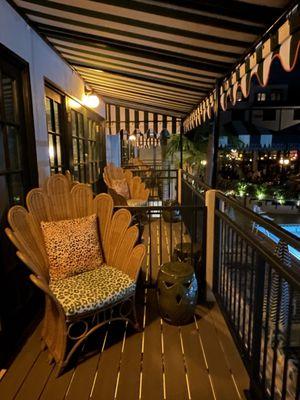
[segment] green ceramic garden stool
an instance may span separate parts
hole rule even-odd
[[[160,313],[163,319],[167,322],[176,325],[182,325],[188,323],[193,317],[197,301],[197,294],[198,290],[197,283],[193,267],[189,263],[185,263],[176,261],[163,264],[159,271],[157,285],[157,294]]]

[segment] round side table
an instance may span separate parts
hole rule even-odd
[[[168,263],[163,264],[158,274],[157,287],[157,295],[160,314],[165,321],[171,324],[178,325],[182,325],[188,323],[193,317],[197,301],[198,290],[197,283],[193,267],[188,263],[173,261]]]

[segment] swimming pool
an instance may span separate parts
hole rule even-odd
[[[280,224],[281,227],[285,230],[293,234],[299,238],[300,238],[300,225],[298,224]],[[257,229],[268,237],[272,240],[277,244],[279,242],[279,238],[277,236],[270,232],[265,228],[261,226],[258,226]],[[290,246],[288,246],[289,250],[290,253],[299,260],[300,260],[300,251]]]

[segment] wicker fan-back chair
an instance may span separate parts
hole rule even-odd
[[[138,234],[138,228],[131,225],[131,213],[127,210],[121,209],[113,214],[113,200],[109,194],[99,194],[94,199],[91,188],[87,185],[79,183],[73,185],[68,176],[58,174],[50,177],[44,187],[31,190],[28,194],[26,199],[27,209],[21,206],[14,206],[9,210],[8,217],[10,228],[6,228],[6,233],[17,248],[17,255],[30,269],[32,273],[30,277],[33,283],[45,293],[45,311],[41,336],[44,344],[59,367],[59,373],[63,370],[76,350],[85,339],[104,324],[114,320],[126,320],[138,329],[135,308],[135,288],[138,275],[145,252],[145,247],[141,244],[136,245]],[[98,275],[100,284],[105,284],[100,280],[104,270],[113,270],[118,279],[122,274],[130,284],[130,292],[123,291],[121,296],[111,296],[115,300],[107,301],[100,301],[82,312],[71,314],[66,311],[65,305],[60,302],[52,289],[53,288],[49,275],[48,258],[46,252],[41,226],[41,221],[54,221],[85,217],[93,214],[97,215],[100,240],[106,268],[100,267],[92,272]],[[75,276],[74,279],[81,279],[80,290],[85,291],[84,278],[84,272]],[[117,288],[114,293],[119,293]],[[87,293],[85,300],[89,298]],[[60,283],[64,284],[63,278]]]
[[[116,167],[113,163],[109,163],[104,169],[103,178],[106,185],[108,189],[108,193],[113,197],[115,205],[121,205],[134,207],[135,206],[141,206],[146,204],[148,200],[150,192],[146,187],[139,176],[134,176],[130,170],[124,170],[120,167]],[[117,192],[114,184],[114,180],[122,180],[122,178],[126,180],[129,192],[129,197],[130,198],[126,199],[121,192]]]

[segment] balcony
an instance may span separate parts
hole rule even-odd
[[[57,376],[58,368],[48,360],[48,352],[41,349],[40,334],[41,324],[38,323],[16,358],[0,380],[0,396],[6,399],[149,399],[241,399],[245,398],[282,399],[299,399],[299,303],[300,296],[298,262],[293,256],[287,270],[287,257],[270,238],[275,235],[280,242],[299,250],[299,241],[276,225],[247,209],[237,201],[218,192],[213,191],[196,178],[180,170],[152,168],[147,173],[133,168],[132,173],[143,177],[151,190],[148,206],[128,208],[140,224],[141,240],[146,246],[147,253],[142,265],[137,294],[138,317],[142,330],[137,333],[123,322],[114,322],[107,325],[86,341],[75,354],[69,367],[62,375]],[[186,325],[178,326],[170,325],[161,318],[158,308],[156,292],[157,275],[161,265],[173,259],[185,241],[190,243],[188,258],[195,268],[199,287],[198,306],[193,320]],[[165,200],[170,198],[175,202],[165,204]]]
[[[143,212],[144,218],[142,240],[146,244],[147,252],[141,273],[137,298],[139,320],[142,330],[137,333],[123,322],[109,324],[87,340],[75,356],[68,370],[57,378],[57,367],[48,361],[48,352],[41,349],[40,334],[41,324],[37,325],[18,355],[1,380],[0,385],[0,396],[4,399],[96,399],[100,398],[111,399],[217,399],[228,400],[245,398],[245,390],[249,388],[249,378],[237,349],[217,303],[210,301],[206,301],[206,289],[203,283],[199,286],[199,302],[194,319],[188,325],[176,326],[166,323],[159,314],[155,287],[159,266],[172,259],[176,246],[183,242],[193,243],[191,250],[199,243],[206,243],[202,236],[205,228],[202,224],[204,206],[202,195],[192,190],[192,186],[187,180],[182,183],[182,193],[187,205],[163,206],[159,195],[173,193],[173,199],[177,199],[177,172],[169,170],[166,174],[175,180],[167,179],[163,170],[159,169],[153,179],[150,206],[130,209],[133,214]],[[199,279],[204,276],[205,249],[203,246],[199,269],[199,258],[191,258],[198,270]],[[182,216],[177,222],[171,219],[167,223],[166,212]]]

